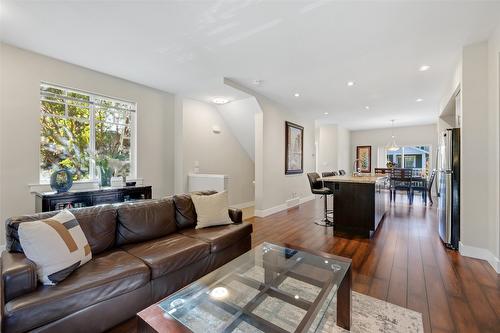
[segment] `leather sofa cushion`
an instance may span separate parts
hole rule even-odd
[[[174,195],[173,198],[175,205],[176,223],[179,229],[190,228],[195,228],[197,221],[197,216],[195,208],[191,198],[191,194],[180,194],[178,195]],[[199,192],[193,192],[201,195],[209,195],[217,193],[216,191],[201,191]]]
[[[150,279],[150,270],[142,261],[121,250],[113,250],[97,256],[74,272],[64,280],[55,286],[47,286],[39,285],[36,291],[17,298],[5,304],[5,331],[10,332],[23,332],[41,326],[92,305],[132,291],[147,284]]]
[[[114,247],[116,230],[116,209],[111,205],[101,205],[70,210],[78,221],[87,239],[92,251],[93,255],[96,255]],[[17,252],[24,253],[20,244],[18,234],[18,227],[20,223],[35,221],[52,217],[60,211],[54,211],[48,212],[9,218],[6,222],[6,241],[7,239],[6,249],[10,252]]]
[[[184,235],[190,237],[209,243],[211,248],[211,253],[216,253],[232,245],[252,233],[252,225],[244,222],[239,224],[233,224],[222,226],[209,227],[201,229],[186,229],[179,231]]]
[[[117,205],[118,222],[117,229],[117,245],[121,245],[145,241],[168,235],[176,231],[177,227],[175,223],[175,212],[174,203],[172,198],[166,198],[159,200],[151,200],[140,202]]]
[[[17,297],[35,290],[37,286],[38,280],[37,282],[36,264],[26,258],[25,254],[17,253],[10,253],[5,251],[2,253],[1,262],[3,283],[4,301],[7,302]]]
[[[145,262],[151,268],[152,279],[154,279],[192,264],[209,255],[210,251],[209,244],[194,238],[187,237],[177,233],[161,238],[137,244],[124,245],[122,249]]]

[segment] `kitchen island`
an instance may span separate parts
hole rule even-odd
[[[330,188],[334,193],[334,232],[339,232],[360,235],[366,237],[370,237],[374,234],[389,208],[390,193],[386,185],[387,181],[387,177],[381,176],[345,176],[338,176],[324,177],[319,180],[324,182],[324,186]]]

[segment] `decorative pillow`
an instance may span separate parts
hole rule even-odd
[[[226,190],[222,192],[210,195],[204,195],[192,194],[191,196],[197,215],[197,222],[196,229],[199,229],[211,226],[232,224],[228,211],[228,194]]]
[[[87,262],[92,258],[91,249],[85,236],[78,222],[72,213],[67,210],[64,210],[52,217],[47,219],[20,224],[18,230],[19,237],[21,245],[27,258],[34,262],[37,267],[38,279],[45,285],[54,285],[63,280],[72,272],[79,267]]]

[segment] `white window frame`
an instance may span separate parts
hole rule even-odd
[[[67,105],[65,102],[65,115],[46,115],[44,116],[66,119],[71,119],[85,122],[89,121],[90,131],[89,149],[93,153],[95,153],[95,112],[96,108],[94,101],[96,97],[121,102],[133,104],[135,107],[131,111],[131,121],[129,125],[130,129],[130,174],[126,177],[132,179],[137,178],[137,117],[138,107],[137,102],[126,100],[122,98],[113,97],[101,94],[52,83],[45,81],[41,81],[39,86],[47,85],[55,88],[82,94],[89,96],[89,120],[67,116]],[[83,183],[94,182],[98,180],[95,171],[95,160],[90,158],[89,165],[89,179],[85,180],[75,181],[75,183]],[[39,184],[48,184],[49,180],[41,178],[40,157],[41,159],[40,149],[38,149],[38,166]],[[42,96],[39,92],[39,98],[42,102]],[[55,101],[46,100],[50,103]],[[43,114],[40,112],[39,117]]]

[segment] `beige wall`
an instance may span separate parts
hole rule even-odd
[[[354,159],[356,155],[356,146],[371,145],[372,147],[372,173],[375,167],[385,167],[385,158],[383,155],[383,150],[391,138],[391,128],[386,128],[382,129],[351,131],[351,150],[352,158]],[[435,168],[437,142],[438,142],[437,128],[435,124],[430,125],[403,127],[394,127],[394,133],[397,144],[401,146],[412,145],[432,145],[431,168]],[[348,170],[353,170],[352,162]]]
[[[153,197],[159,197],[173,193],[174,113],[174,98],[171,94],[137,84],[7,45],[2,43],[0,47],[1,61],[0,65],[1,85],[0,120],[0,216],[2,223],[0,229],[0,243],[4,243],[4,232],[3,221],[10,216],[34,212],[34,196],[29,193],[28,184],[37,183],[39,179],[39,150],[40,138],[39,115],[39,89],[40,81],[45,81],[83,90],[137,102],[137,176],[144,178],[144,182],[153,186]]]
[[[182,141],[183,170],[182,177],[184,184],[183,192],[187,190],[187,176],[195,168],[195,160],[199,163],[199,173],[225,174],[229,176],[229,189],[228,189],[230,204],[240,204],[254,201],[254,163],[241,145],[215,107],[209,104],[185,98],[182,102],[182,122],[183,126]],[[213,126],[219,127],[221,132],[217,134],[212,131]]]

